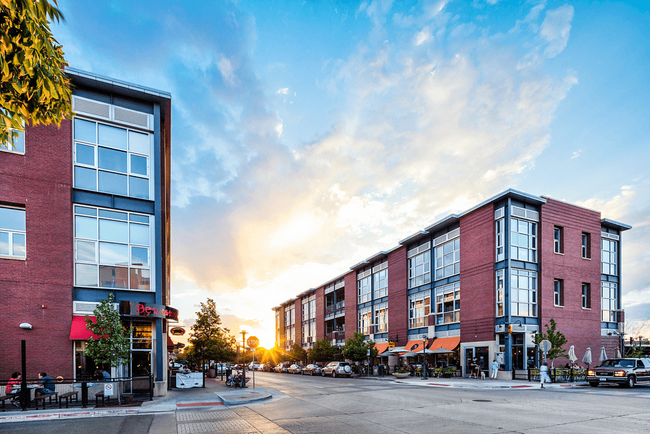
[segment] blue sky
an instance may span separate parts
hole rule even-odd
[[[200,301],[213,297],[227,326],[257,334],[264,345],[273,345],[273,306],[342,273],[356,263],[453,212],[463,211],[508,187],[552,197],[601,211],[603,216],[635,226],[623,239],[624,302],[628,321],[650,319],[650,173],[647,168],[650,157],[650,38],[650,12],[646,2],[540,1],[271,1],[201,2],[164,0],[131,2],[118,0],[98,2],[59,0],[66,20],[53,28],[71,66],[173,93],[172,156],[172,302],[188,325]]]

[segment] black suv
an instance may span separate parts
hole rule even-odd
[[[614,383],[632,388],[637,383],[646,382],[650,383],[650,359],[646,358],[616,358],[606,360],[598,367],[589,369],[587,373],[587,380],[592,387],[597,387],[599,384]]]

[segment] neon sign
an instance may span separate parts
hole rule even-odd
[[[140,302],[120,301],[120,314],[124,316],[136,317],[165,318],[171,320],[178,321],[178,310],[174,308],[167,306],[150,303]]]

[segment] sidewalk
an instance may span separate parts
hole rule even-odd
[[[462,388],[485,389],[495,389],[510,388],[514,389],[531,388],[540,388],[540,384],[538,381],[530,382],[526,380],[492,380],[488,378],[484,380],[471,379],[463,377],[446,378],[428,377],[426,381],[419,377],[408,377],[404,379],[398,379],[390,375],[382,377],[356,377],[360,379],[379,381],[392,381],[396,383],[427,387],[445,387]],[[588,386],[588,382],[576,382],[572,383],[546,383],[543,388],[564,388]]]

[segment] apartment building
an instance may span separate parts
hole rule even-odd
[[[533,340],[536,332],[546,332],[545,325],[553,318],[581,358],[588,347],[597,355],[603,345],[611,355],[619,347],[623,323],[621,259],[621,235],[631,226],[602,218],[598,212],[550,198],[509,189],[460,214],[450,215],[398,242],[397,246],[378,253],[350,267],[348,271],[273,308],[276,315],[276,344],[288,350],[297,342],[308,350],[316,340],[326,339],[340,346],[357,331],[374,341],[381,354],[387,350],[389,342],[407,349],[422,349],[422,342],[430,349],[446,348],[463,368],[476,356],[487,367],[495,357],[507,372],[526,369],[527,364],[539,361]],[[391,356],[389,363],[393,364],[397,356]]]

